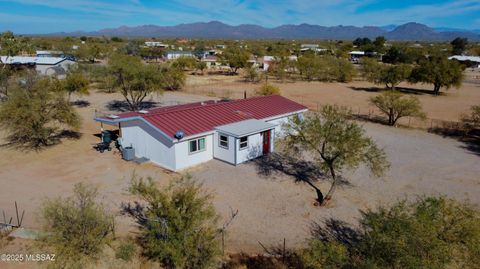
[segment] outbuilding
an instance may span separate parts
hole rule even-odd
[[[34,67],[37,72],[42,75],[55,75],[61,77],[65,75],[68,67],[77,63],[71,58],[65,57],[59,57],[41,56],[37,57],[25,56],[0,56],[0,61],[1,63],[13,66],[25,66],[33,68]]]
[[[271,152],[275,151],[274,140],[282,135],[282,125],[293,117],[301,117],[307,111],[307,107],[281,96],[275,95],[228,101],[210,101],[150,109],[113,115],[107,115],[94,118],[99,122],[116,126],[120,131],[119,143],[124,147],[132,147],[135,151],[135,157],[148,159],[154,164],[173,171],[177,171],[206,162],[215,158],[231,164],[236,165]]]

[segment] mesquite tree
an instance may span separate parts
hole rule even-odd
[[[141,104],[148,94],[162,91],[162,75],[157,66],[143,64],[140,58],[132,56],[117,54],[118,55],[113,55],[109,61],[108,65],[109,72],[113,79],[114,87],[118,89],[125,99],[129,106],[130,110],[135,111],[141,108]]]
[[[322,191],[317,187],[311,184],[316,189],[318,202],[323,205],[331,199],[338,182],[338,173],[348,169],[355,169],[361,164],[365,164],[375,176],[380,176],[388,169],[389,165],[384,151],[377,146],[372,139],[366,136],[364,129],[355,122],[351,120],[351,114],[347,109],[335,106],[325,105],[320,111],[314,113],[303,120],[297,116],[286,125],[286,130],[287,134],[285,138],[286,148],[292,154],[298,154],[305,151],[313,154],[314,160],[320,168],[326,173],[330,175],[331,181],[331,186],[326,196],[324,196]],[[313,179],[305,179],[311,183]]]
[[[388,125],[394,126],[400,118],[408,116],[413,117],[424,119],[426,114],[422,112],[422,106],[418,98],[414,96],[408,97],[401,93],[396,91],[388,91],[370,98],[370,103],[378,108],[383,114],[387,115],[388,119]]]

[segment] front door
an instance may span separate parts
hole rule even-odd
[[[271,134],[270,136],[271,130],[269,130],[264,132],[263,133],[263,155],[268,155],[266,154],[270,153],[270,142]]]

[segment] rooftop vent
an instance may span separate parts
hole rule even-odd
[[[138,113],[142,114],[146,114],[149,112],[146,110],[139,110]]]
[[[182,139],[184,136],[185,135],[183,131],[179,130],[180,131],[176,131],[175,135],[173,136],[178,139]]]

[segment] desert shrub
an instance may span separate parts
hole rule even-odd
[[[315,234],[331,234],[335,237],[327,239],[315,236],[307,249],[301,251],[304,264],[308,265],[307,268],[360,268],[476,268],[480,261],[480,212],[472,205],[441,197],[423,197],[413,202],[401,201],[390,207],[381,207],[375,210],[363,212],[360,221],[360,228],[356,230],[339,225],[327,226],[324,231]],[[356,232],[355,240],[349,235]]]
[[[399,92],[395,91],[388,91],[380,94],[376,96],[370,98],[370,103],[375,106],[379,109],[381,113],[385,114],[388,118],[388,125],[394,126],[400,118],[409,116],[424,119],[426,114],[422,112],[422,106],[418,98],[414,96],[407,96]]]
[[[25,79],[23,85],[16,85],[10,92],[8,100],[3,103],[0,107],[0,126],[8,132],[8,142],[21,146],[37,148],[44,146],[50,145],[58,140],[59,134],[62,128],[70,128],[76,131],[80,124],[80,119],[65,97],[61,83],[57,79],[30,77]]]
[[[465,126],[466,126],[467,130],[471,130],[473,129],[480,128],[480,106],[478,105],[474,106],[472,106],[470,110],[470,114],[466,115],[462,115],[462,117],[461,119]]]
[[[212,204],[212,196],[204,191],[201,184],[197,183],[188,176],[180,178],[172,182],[168,188],[161,190],[156,187],[152,179],[138,179],[134,175],[129,191],[141,200],[134,205],[124,205],[124,212],[135,219],[139,226],[138,242],[142,248],[142,254],[150,260],[157,261],[169,268],[177,268],[196,269],[209,268],[215,265],[220,251],[216,225],[218,217]]]
[[[125,240],[125,241],[120,242],[115,251],[115,257],[122,260],[127,261],[127,262],[132,260],[136,253],[137,247],[134,242],[133,242],[129,240]]]
[[[244,77],[246,81],[255,83],[260,81],[261,80],[261,76],[257,68],[253,66],[251,66],[247,68],[246,67]]]
[[[98,194],[97,189],[90,185],[79,183],[74,186],[74,193],[72,197],[50,199],[44,202],[41,211],[41,218],[46,234],[39,239],[40,243],[45,245],[53,250],[56,254],[55,267],[64,268],[82,268],[87,264],[97,259],[101,256],[103,249],[113,238],[114,217],[108,213],[101,203],[96,202]]]
[[[256,91],[256,94],[259,95],[267,96],[268,95],[279,95],[280,93],[280,88],[277,86],[270,84],[263,84],[263,85],[259,87]]]

